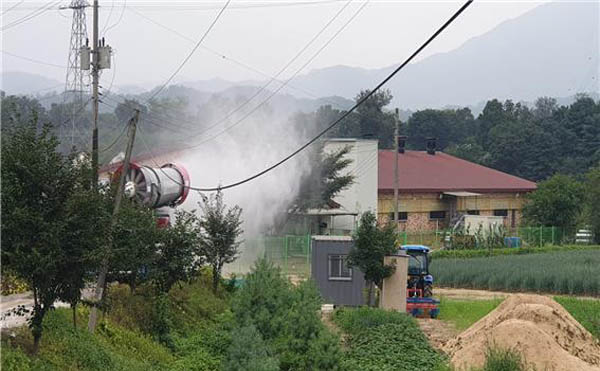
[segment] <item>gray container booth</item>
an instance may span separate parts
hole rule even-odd
[[[325,303],[328,304],[352,306],[359,306],[365,304],[364,290],[366,286],[363,274],[359,269],[347,267],[346,260],[348,255],[353,245],[352,237],[346,236],[312,236],[311,241],[312,248],[311,263],[311,275],[317,286]]]

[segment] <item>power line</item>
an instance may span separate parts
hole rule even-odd
[[[12,57],[28,61],[34,63],[42,65],[45,65],[58,68],[65,69],[68,67],[64,65],[60,65],[52,63],[42,61],[23,56],[12,53],[5,50],[0,50],[2,53]]]
[[[283,66],[275,76],[271,76],[261,72],[242,63],[234,60],[203,46],[204,49],[206,49],[222,58],[228,59],[245,68],[249,69],[262,75],[270,78],[270,80],[264,84],[253,94],[241,104],[231,111],[224,117],[216,121],[200,132],[192,135],[191,137],[194,137],[201,135],[215,127],[229,118],[235,113],[247,105],[256,97],[261,93],[274,81],[280,82],[284,86],[287,84],[277,79],[287,68],[301,56],[303,52],[313,44],[316,40],[338,17],[350,4],[352,0],[349,0],[315,35],[298,53]],[[187,40],[194,42],[190,38],[182,34],[147,17],[134,9],[128,8],[129,10],[162,28],[174,33]],[[187,139],[190,139],[189,134]]]
[[[2,32],[34,18],[40,15],[49,10],[60,3],[61,0],[46,4],[30,13],[8,24],[3,26],[1,29]]]
[[[157,89],[146,101],[148,101],[157,96],[172,80],[180,71],[193,55],[198,48],[210,32],[221,16],[231,1],[232,0],[227,0],[227,1],[203,35],[191,51],[169,78],[165,82],[162,86]]]
[[[127,4],[127,0],[125,0],[123,4],[123,6],[121,10],[121,13],[118,20],[107,28],[105,26],[105,28],[102,32],[105,36],[107,33],[107,32],[117,26],[121,21],[123,17]]]
[[[220,186],[209,188],[203,188],[188,186],[185,187],[193,190],[203,192],[219,191],[235,187],[247,183],[275,169],[302,151],[316,141],[340,122],[350,115],[354,111],[380,89],[409,63],[424,49],[446,29],[461,14],[472,4],[473,0],[468,0],[439,28],[414,52],[400,65],[383,80],[353,106],[340,117],[306,143],[281,160],[267,168],[247,178],[224,186]],[[175,180],[171,179],[178,184],[185,186]],[[143,137],[140,136],[143,142]]]
[[[295,73],[276,89],[273,91],[255,107],[231,125],[227,127],[223,130],[209,138],[206,139],[194,145],[186,147],[184,148],[187,149],[196,148],[203,144],[216,138],[238,125],[264,105],[272,98],[313,61],[348,25],[353,21],[368,4],[370,0],[367,0],[337,32],[310,57]],[[187,138],[192,138],[198,135],[191,135]]]
[[[240,105],[233,110],[229,112],[226,116],[212,124],[202,131],[187,137],[192,139],[209,131],[229,118],[234,114],[250,103],[253,99],[262,93],[269,85],[295,62],[326,30],[350,4],[352,0],[348,0],[344,5],[309,41],[299,52],[295,54],[293,58],[288,61],[271,79]],[[232,127],[238,124],[259,108],[275,94],[271,94],[267,99],[262,102],[235,124],[230,127]],[[288,81],[288,82],[300,72],[307,64],[304,64],[302,68],[295,73]],[[286,85],[285,81],[275,92],[277,92]],[[361,11],[367,3],[367,1],[359,10],[357,13]],[[356,14],[349,20],[351,21],[356,15]],[[208,140],[213,140],[216,136],[215,136]],[[322,48],[316,53],[318,54],[323,48]],[[348,21],[344,27],[349,23]],[[223,134],[222,132],[217,135]]]
[[[12,10],[24,2],[24,0],[22,0],[18,2],[9,8],[5,10],[2,12],[1,16],[3,16],[8,12]]]

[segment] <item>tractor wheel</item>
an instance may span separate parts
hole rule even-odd
[[[423,297],[432,297],[433,295],[433,293],[432,286],[428,284],[429,285],[425,285],[423,291]]]

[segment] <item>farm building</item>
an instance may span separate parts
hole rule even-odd
[[[519,224],[525,194],[536,189],[536,183],[461,159],[435,150],[423,151],[407,151],[398,154],[399,221],[401,230],[410,232],[443,229],[451,226],[464,214],[504,217],[505,227],[514,227]],[[378,152],[378,217],[380,221],[393,220],[394,210],[394,163],[396,155],[394,150],[383,150]]]

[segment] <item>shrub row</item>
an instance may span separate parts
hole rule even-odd
[[[343,368],[350,370],[426,370],[445,369],[446,360],[443,356],[432,349],[424,335],[413,318],[403,313],[391,312],[366,307],[357,309],[341,309],[335,312],[334,321],[345,332],[349,335],[346,339],[348,350],[342,362]]]
[[[435,250],[431,252],[431,257],[436,259],[455,258],[472,258],[507,255],[520,255],[542,253],[546,253],[566,251],[587,251],[600,250],[600,245],[566,245],[562,246],[549,245],[542,247],[514,248],[477,249],[467,250]]]
[[[453,259],[445,259],[433,260],[430,269],[435,278],[438,285],[450,287],[497,290],[523,292],[535,292],[600,296],[600,250],[595,250],[558,252],[542,254],[494,256],[483,258]]]

